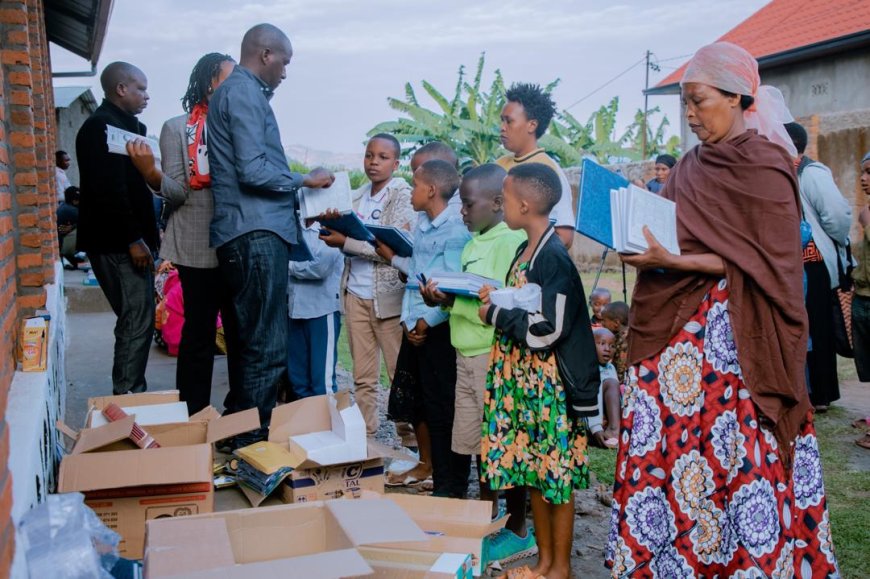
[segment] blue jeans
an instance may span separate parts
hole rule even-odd
[[[264,428],[269,424],[272,410],[276,406],[278,384],[286,370],[287,327],[288,309],[287,298],[289,246],[281,237],[268,231],[255,231],[236,238],[216,249],[222,278],[229,292],[238,332],[238,351],[237,380],[229,380],[239,386],[230,389],[224,404],[227,414],[257,407],[261,422]]]
[[[320,317],[309,319],[289,319],[287,368],[290,385],[296,397],[301,398],[335,392],[337,387],[336,380],[337,345],[341,324],[341,315],[337,311]]]

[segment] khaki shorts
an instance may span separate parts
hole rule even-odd
[[[481,450],[484,398],[490,357],[489,353],[471,357],[465,357],[457,352],[457,376],[455,392],[455,411],[452,435],[452,450],[458,454],[469,455],[479,455]]]

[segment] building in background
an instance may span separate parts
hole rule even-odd
[[[794,117],[807,128],[810,138],[807,154],[829,166],[841,191],[855,205],[864,198],[860,195],[860,159],[870,148],[870,3],[866,0],[773,0],[719,39],[741,45],[758,60],[762,83],[780,88]],[[685,69],[684,65],[646,92],[650,95],[680,95],[679,83]],[[687,127],[684,114],[681,118],[681,134],[684,152],[699,142]],[[855,211],[855,231],[857,236],[857,211]]]
[[[53,91],[54,97],[56,136],[56,148],[67,152],[71,158],[70,168],[66,171],[71,183],[78,186],[80,182],[79,173],[75,149],[75,139],[78,131],[84,122],[96,109],[98,104],[90,88],[86,86],[70,86],[66,87],[54,87]]]

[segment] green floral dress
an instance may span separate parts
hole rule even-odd
[[[514,341],[496,330],[484,400],[484,418],[482,428],[483,481],[495,490],[524,486],[538,489],[546,501],[555,504],[564,504],[572,501],[572,491],[588,486],[587,436],[581,422],[568,418],[566,393],[558,374],[555,353],[551,351],[532,352],[525,343]],[[527,263],[517,263],[510,272],[509,286],[522,287],[526,282]]]

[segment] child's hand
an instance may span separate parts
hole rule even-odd
[[[429,327],[425,320],[421,318],[417,322],[413,330],[407,333],[406,334],[410,343],[415,346],[418,347],[423,345],[425,341],[427,331]]]
[[[490,294],[495,288],[489,285],[484,285],[479,292],[479,298],[483,304],[488,306],[490,302]]]
[[[381,241],[376,239],[376,245],[375,250],[377,254],[389,264],[392,263],[392,260],[396,253],[388,246]]]
[[[421,285],[421,294],[424,298],[424,302],[431,307],[436,306],[444,306],[451,307],[455,300],[455,296],[446,294],[438,290],[436,282],[429,280],[425,286]]]
[[[327,188],[331,186],[335,180],[334,174],[329,170],[322,167],[317,167],[309,173],[303,176],[303,186],[310,188]]]
[[[347,239],[346,235],[336,231],[325,228],[322,229],[328,233],[320,233],[319,238],[330,247],[342,249]]]

